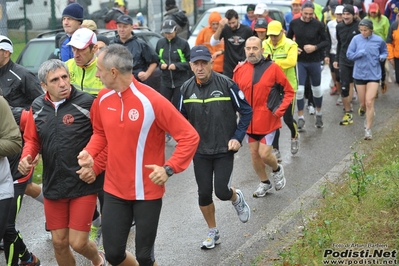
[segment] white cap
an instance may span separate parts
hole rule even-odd
[[[96,44],[97,42],[96,34],[91,30],[87,28],[80,28],[74,32],[72,36],[71,41],[67,43],[67,45],[72,46],[78,49],[84,49],[90,45],[91,44]]]
[[[265,11],[268,11],[268,8],[266,4],[262,3],[258,4],[257,4],[255,8],[254,14],[258,15],[262,15]]]
[[[338,14],[343,14],[343,12],[344,6],[342,5],[338,5],[337,7],[336,5],[335,12],[333,13]]]
[[[10,51],[8,52],[13,53],[13,46],[12,42],[8,37],[1,35],[0,36],[0,48],[1,50]]]

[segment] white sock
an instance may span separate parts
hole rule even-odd
[[[35,198],[34,199],[43,204],[44,203],[43,190],[41,190],[40,194]]]

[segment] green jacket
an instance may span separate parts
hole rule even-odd
[[[378,21],[378,17],[374,18],[368,16],[364,17],[370,19],[373,23],[373,32],[377,35],[381,37],[384,41],[386,40],[388,35],[390,24],[389,20],[386,16],[382,15],[380,21]]]
[[[96,73],[97,69],[96,65],[97,63],[97,56],[88,66],[82,67],[77,65],[73,58],[69,59],[66,63],[70,74],[70,83],[75,86],[79,90],[84,91],[92,95],[97,96],[99,92],[104,86],[100,79],[96,77]]]
[[[298,47],[297,43],[292,40],[288,38],[283,34],[281,38],[276,47],[272,44],[271,38],[264,40],[262,44],[264,50],[263,53],[264,57],[270,56],[271,59],[282,69],[294,90],[296,93],[298,86],[296,71],[296,67],[298,55]]]

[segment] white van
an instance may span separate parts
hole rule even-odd
[[[8,20],[8,28],[11,29],[24,29],[24,28],[36,30],[48,29],[51,16],[51,1],[54,1],[55,17],[57,18],[61,18],[62,12],[67,4],[67,0],[6,0],[6,12]],[[25,21],[24,2],[25,1],[26,19]]]

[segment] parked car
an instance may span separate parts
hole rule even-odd
[[[188,41],[190,47],[193,47],[198,34],[203,28],[208,26],[209,24],[208,20],[211,13],[215,11],[219,12],[223,18],[227,10],[234,9],[238,14],[240,22],[246,13],[247,5],[240,5],[234,6],[230,5],[228,6],[221,6],[209,9],[200,17],[196,25],[191,29],[192,33]],[[268,2],[270,3],[266,2],[269,8],[269,15],[270,17],[283,23],[284,25],[284,16],[285,12],[291,10],[290,1],[276,1],[272,2]]]
[[[39,34],[36,38],[30,40],[24,48],[19,56],[15,62],[23,66],[33,73],[37,76],[38,70],[41,64],[45,61],[52,58],[57,58],[58,56],[56,48],[56,35],[64,32],[63,28],[58,30],[50,31]],[[133,30],[134,34],[139,38],[143,40],[148,43],[151,48],[155,50],[156,45],[158,41],[162,36],[145,28]],[[160,71],[157,67],[153,74],[150,78],[151,80],[150,85],[155,89],[159,89],[160,79]],[[99,29],[99,34],[108,37],[112,43],[115,36],[116,32],[112,30]]]

